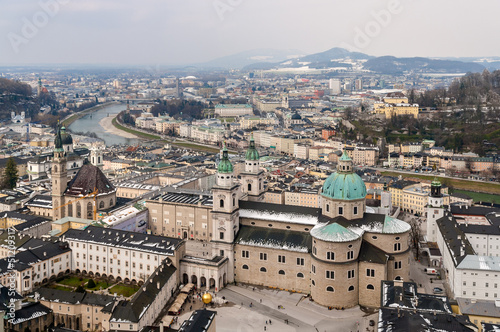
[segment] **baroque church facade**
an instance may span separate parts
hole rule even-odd
[[[259,155],[252,137],[245,159],[245,168],[240,181],[236,181],[226,146],[222,152],[222,156],[217,168],[216,184],[212,189],[212,195],[189,192],[173,191],[155,197],[146,203],[150,213],[149,225],[153,234],[187,239],[186,253],[180,262],[180,278],[183,283],[191,282],[200,287],[219,289],[232,282],[265,286],[309,294],[314,301],[323,306],[339,308],[346,308],[358,305],[376,307],[380,306],[381,280],[409,280],[410,254],[409,237],[410,227],[407,223],[386,215],[366,212],[366,185],[354,171],[352,161],[345,152],[339,161],[336,172],[329,176],[323,185],[320,208],[311,208],[263,203],[262,196],[265,190],[263,182],[264,175],[259,166]]]
[[[54,221],[66,217],[73,217],[94,220],[97,211],[111,208],[116,205],[116,189],[109,181],[98,166],[93,165],[86,160],[75,175],[68,183],[67,158],[72,152],[72,140],[70,134],[65,132],[63,128],[58,128],[54,142],[54,156],[52,162],[51,178],[52,182],[52,217]],[[91,158],[93,161],[102,160],[101,152],[96,150],[91,152]]]

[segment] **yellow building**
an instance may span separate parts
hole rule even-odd
[[[379,102],[374,104],[374,113],[379,114],[384,114],[386,119],[390,119],[394,116],[410,115],[414,117],[414,118],[418,118],[419,107],[418,104],[409,104],[407,96],[406,98],[402,93],[388,94],[383,100],[383,102]]]
[[[461,298],[457,298],[458,306],[458,314],[467,315],[472,323],[478,327],[478,332],[483,332],[482,323],[496,324],[500,324],[500,308],[496,305],[496,301],[477,300]]]
[[[404,211],[414,214],[424,215],[430,193],[430,185],[419,183],[412,181],[401,180],[395,182],[390,185],[389,190],[391,194],[392,205],[399,207]],[[448,187],[442,188],[443,198],[443,205],[449,205],[450,201],[450,197],[448,194]]]
[[[92,220],[74,217],[65,217],[61,219],[52,222],[52,230],[49,234],[52,236],[60,236],[70,229],[83,229],[91,224]]]

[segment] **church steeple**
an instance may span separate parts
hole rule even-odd
[[[245,158],[245,172],[240,174],[241,178],[242,187],[242,191],[247,194],[247,200],[252,201],[261,201],[263,198],[264,187],[263,182],[263,172],[260,168],[260,163],[259,161],[260,157],[258,151],[255,146],[255,143],[252,132],[249,143],[249,147],[246,153]]]
[[[52,162],[51,176],[52,184],[52,192],[53,214],[53,220],[57,220],[65,216],[64,209],[60,207],[65,204],[64,193],[66,189],[68,180],[66,165],[66,154],[63,147],[63,141],[61,133],[61,128],[59,124],[54,142],[54,156]]]
[[[223,187],[231,187],[233,180],[233,166],[229,159],[228,154],[228,150],[224,141],[222,152],[222,157],[217,168],[217,185]]]

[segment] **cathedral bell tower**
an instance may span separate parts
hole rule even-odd
[[[427,220],[427,242],[437,242],[437,226],[436,221],[444,216],[445,209],[443,196],[441,192],[441,185],[440,181],[435,178],[431,184],[431,192],[428,198],[428,204],[426,208]]]
[[[213,197],[211,241],[212,243],[212,252],[213,256],[224,256],[229,258],[229,265],[228,282],[234,281],[233,267],[234,263],[233,245],[236,235],[239,230],[239,211],[240,185],[234,182],[234,177],[233,166],[229,160],[227,147],[224,142],[222,153],[222,157],[217,167],[216,184],[212,189]]]
[[[52,180],[52,196],[53,216],[53,220],[57,220],[65,217],[64,208],[60,208],[64,203],[64,193],[66,189],[68,179],[66,165],[67,162],[66,157],[66,153],[63,148],[63,142],[61,134],[61,129],[59,125],[54,142],[55,149],[54,150],[54,156],[52,162],[51,178]]]
[[[260,169],[259,154],[255,146],[255,142],[252,134],[250,139],[249,146],[245,156],[245,171],[240,174],[241,178],[242,190],[244,194],[247,194],[247,201],[261,201],[263,198],[264,189],[263,178],[264,172]]]

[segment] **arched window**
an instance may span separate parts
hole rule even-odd
[[[68,215],[69,217],[73,217],[73,211],[72,204],[73,203],[69,202],[68,209]]]
[[[249,182],[248,187],[248,191],[251,191],[252,190],[252,186]]]
[[[401,280],[402,279],[401,276],[397,276],[396,275],[395,280]]]
[[[297,277],[300,278],[304,278],[304,277],[303,273],[299,272],[298,274],[297,272]]]
[[[104,203],[102,200],[99,204],[99,208],[102,209],[104,208]]]
[[[76,216],[79,218],[81,218],[81,206],[80,202],[77,202],[76,209]]]
[[[372,290],[374,290],[374,286],[372,284],[368,284],[367,287],[367,289]]]
[[[57,173],[57,165],[54,165],[53,169],[55,173],[56,171]]]
[[[248,270],[249,269],[248,265],[244,265],[243,264],[242,269]]]
[[[224,201],[222,198],[220,201],[220,208],[224,208]]]
[[[93,217],[93,209],[92,204],[90,201],[87,205],[87,217],[88,219],[92,219]]]
[[[267,269],[265,267],[261,267],[260,270],[260,272],[267,272]]]
[[[285,271],[283,270],[279,270],[278,274],[279,272],[279,275],[285,275]]]
[[[334,292],[334,288],[332,286],[328,286],[326,289],[327,292]]]
[[[354,291],[354,286],[350,286],[348,289],[348,291]]]
[[[339,210],[338,214],[340,215],[343,215],[343,207],[339,207],[338,212]]]
[[[359,214],[358,213],[358,208],[356,205],[353,209],[354,216],[355,215]]]

